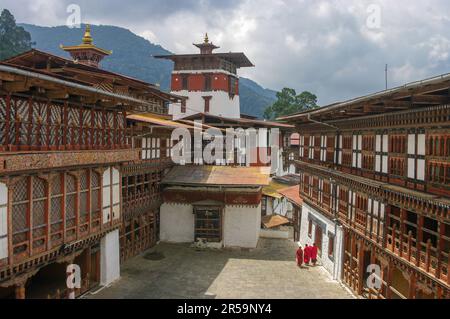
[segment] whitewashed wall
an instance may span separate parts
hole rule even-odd
[[[343,243],[343,232],[341,227],[335,228],[335,223],[322,215],[307,204],[303,204],[302,209],[302,215],[300,235],[300,241],[303,247],[307,244],[311,246],[314,242],[317,222],[323,226],[322,245],[322,256],[319,256],[319,259],[324,268],[336,279],[341,278],[342,257]],[[328,255],[329,233],[335,236],[334,258],[330,259]],[[312,217],[313,223],[312,234],[309,238],[308,233],[309,221]]]
[[[120,278],[120,251],[119,234],[119,230],[116,230],[105,235],[105,236],[101,241],[101,263],[100,267],[101,271],[101,285],[105,286],[109,285]]]
[[[193,209],[192,205],[186,205],[167,203],[163,203],[160,209],[160,238],[162,242],[183,243],[187,243],[194,242],[195,230],[194,226],[195,220],[195,216],[193,213]]]
[[[223,227],[223,240],[222,245],[225,247],[232,247],[255,248],[258,242],[261,222],[261,205],[255,208],[249,207],[226,206],[224,210],[222,223]],[[183,243],[190,243],[195,241],[195,218],[192,205],[177,205],[169,203],[165,203],[161,206],[160,213],[160,237],[162,242]]]
[[[257,208],[247,207],[226,206],[225,211],[223,225],[223,231],[224,247],[231,247],[256,248],[258,243],[261,224],[261,206],[260,204]]]
[[[183,91],[171,92],[181,96],[188,96],[188,100],[186,102],[186,113],[181,113],[181,103],[175,103],[169,105],[169,114],[173,115],[173,119],[175,120],[199,113],[204,113],[205,102],[203,98],[205,96],[212,96],[210,103],[210,109],[209,114],[231,118],[240,118],[240,98],[236,94],[232,99],[227,92],[220,91],[202,92],[190,92],[186,90],[181,90]]]
[[[4,183],[0,183],[0,260],[8,257],[8,231],[7,233],[8,227],[7,213],[8,195],[8,188]]]

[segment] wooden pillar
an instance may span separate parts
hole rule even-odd
[[[400,216],[400,234],[399,243],[400,241],[399,250],[399,256],[402,257],[403,257],[403,253],[404,237],[406,227],[405,222],[407,212],[405,209],[401,209]]]
[[[416,299],[416,282],[417,280],[415,272],[413,272],[410,276],[410,280],[409,295],[408,299]]]
[[[437,260],[436,271],[436,275],[435,273],[436,278],[440,279],[441,275],[442,261],[442,250],[445,249],[444,237],[445,235],[445,224],[439,221],[438,225],[439,235],[438,234],[437,249],[436,254]]]
[[[26,299],[26,294],[25,283],[22,283],[15,286],[15,298],[18,299]]]
[[[363,291],[363,287],[364,269],[364,259],[365,245],[363,240],[361,239],[360,239],[358,255],[358,295],[362,295]]]
[[[424,217],[422,216],[418,216],[417,233],[416,252],[416,266],[420,268],[421,250],[422,248],[423,232],[422,230],[424,222]]]

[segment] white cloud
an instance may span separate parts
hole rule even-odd
[[[253,69],[242,69],[240,73],[257,81],[263,86],[278,89],[286,86],[301,90],[311,90],[319,96],[319,102],[324,104],[384,89],[384,64],[390,64],[390,87],[399,84],[450,71],[450,37],[448,33],[450,26],[450,2],[446,0],[431,0],[424,2],[401,0],[322,0],[318,1],[300,0],[230,0],[226,1],[198,0],[128,0],[126,7],[121,0],[100,1],[80,0],[84,22],[96,21],[128,28],[153,42],[157,42],[170,51],[181,53],[198,52],[191,44],[202,40],[205,32],[209,33],[210,39],[224,51],[244,51],[257,67]],[[40,24],[63,24],[66,18],[65,7],[71,0],[28,1],[2,0],[4,6],[11,9],[19,21]],[[380,29],[367,28],[368,8],[371,4],[380,5]]]

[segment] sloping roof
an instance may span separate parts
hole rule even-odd
[[[178,59],[189,58],[208,58],[208,59],[216,57],[222,59],[229,61],[236,65],[237,68],[246,67],[254,67],[253,63],[252,63],[244,53],[240,52],[232,52],[228,53],[222,53],[200,54],[189,54],[157,55],[153,58],[168,59],[174,61]]]
[[[262,217],[262,223],[266,229],[269,229],[285,225],[289,223],[289,221],[287,218],[280,215],[270,215]]]
[[[279,192],[279,190],[284,189],[285,189],[287,185],[279,183],[273,180],[272,180],[268,186],[264,186],[262,191],[263,195],[278,199],[282,198],[282,196]]]
[[[292,203],[298,206],[301,206],[303,202],[303,201],[299,194],[300,190],[300,186],[298,185],[296,186],[295,186],[283,189],[279,191],[280,194],[285,197]]]
[[[175,128],[185,128],[190,129],[193,127],[182,123],[176,122],[158,117],[150,114],[133,114],[127,116],[127,119],[156,125],[172,129]]]
[[[100,78],[109,80],[113,80],[118,84],[127,85],[131,87],[145,91],[149,94],[156,96],[168,101],[175,102],[179,101],[184,97],[162,91],[158,86],[132,77],[76,62],[53,54],[35,49],[32,49],[23,53],[2,61],[2,64],[11,65],[16,67],[33,69],[33,72],[37,72],[66,79],[70,81],[79,81],[79,75],[83,73],[87,77],[92,77],[91,81],[84,80],[84,84],[94,85],[98,84]],[[53,68],[48,69],[49,61],[54,64]]]
[[[238,187],[245,186],[264,186],[269,184],[269,177],[267,173],[259,168],[255,167],[244,167],[222,166],[198,166],[191,165],[187,166],[176,166],[165,176],[162,182],[163,184],[189,186],[234,186]]]
[[[277,119],[281,121],[288,121],[292,123],[301,120],[307,121],[313,116],[318,116],[323,123],[326,115],[328,120],[333,121],[341,118],[345,118],[357,117],[365,115],[385,113],[386,111],[385,105],[388,105],[390,111],[396,111],[395,103],[399,104],[399,109],[409,109],[413,107],[422,107],[432,105],[448,104],[448,90],[450,87],[450,73],[449,73],[430,78],[413,82],[394,88],[363,96],[355,98],[342,102],[338,102],[318,108],[304,111]],[[446,92],[441,96],[429,96],[434,92]],[[360,112],[345,112],[359,108]]]
[[[291,186],[298,185],[300,182],[300,176],[296,174],[287,174],[289,175],[280,176],[276,176],[272,179],[275,181],[281,184],[284,184],[284,188]]]
[[[225,123],[232,123],[249,127],[259,126],[260,127],[274,127],[288,129],[293,129],[296,127],[290,124],[271,121],[262,120],[245,118],[231,118],[205,113],[197,113],[184,118],[182,120],[186,120],[205,119],[205,123],[209,123],[207,119],[221,121]]]

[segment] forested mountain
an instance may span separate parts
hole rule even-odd
[[[162,89],[168,90],[170,86],[170,76],[173,66],[173,62],[154,58],[154,55],[172,54],[160,45],[156,45],[124,28],[113,26],[93,26],[91,27],[95,45],[113,51],[113,54],[102,61],[102,67],[108,70],[144,80],[148,82],[160,84]],[[69,58],[68,54],[60,49],[60,44],[69,45],[79,44],[81,40],[83,29],[71,29],[65,26],[53,27],[44,27],[26,24],[21,24],[31,35],[36,49],[41,50]],[[265,108],[276,101],[276,92],[263,88],[252,80],[242,78],[240,82],[241,112],[253,116],[262,117]]]

